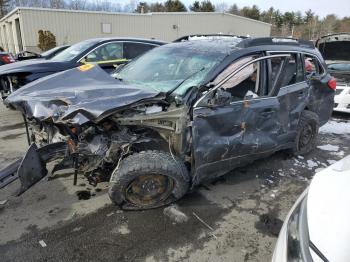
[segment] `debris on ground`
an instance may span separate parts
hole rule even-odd
[[[77,232],[81,230],[83,228],[81,227],[76,227],[71,231],[73,232]]]
[[[113,212],[109,213],[105,216],[109,217],[113,215],[115,213]]]
[[[4,200],[0,200],[0,206],[4,205],[9,201],[6,199]]]
[[[47,247],[47,244],[43,241],[45,240],[40,240],[39,243],[42,247]]]
[[[204,225],[209,229],[212,231],[213,231],[215,230],[210,226],[202,219],[194,212],[191,213]],[[217,239],[217,236],[212,232],[211,231],[211,235],[216,239]]]
[[[188,221],[188,217],[186,214],[179,210],[178,206],[176,205],[172,205],[165,208],[164,209],[163,213],[176,223],[183,223]]]

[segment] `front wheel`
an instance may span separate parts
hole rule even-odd
[[[166,152],[158,151],[143,151],[145,152],[136,153],[122,160],[119,168],[112,173],[111,184],[109,190],[109,196],[112,201],[124,209],[148,209],[166,205],[179,199],[189,190],[189,177],[188,172],[183,162],[179,159]]]
[[[298,131],[294,146],[291,151],[293,155],[301,155],[306,154],[313,150],[316,146],[318,134],[319,126],[319,120],[318,115],[313,112],[306,110],[301,114],[298,126]]]

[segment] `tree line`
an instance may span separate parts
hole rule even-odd
[[[0,0],[0,18],[17,6],[28,7],[36,7],[60,9],[83,10],[95,11],[139,13],[162,12],[223,12],[238,15],[272,24],[272,30],[271,34],[275,36],[291,36],[296,38],[311,39],[315,39],[323,35],[340,32],[350,32],[350,17],[338,18],[335,14],[330,14],[322,18],[316,14],[311,9],[305,12],[297,11],[292,11],[282,12],[278,9],[272,7],[267,10],[261,10],[257,5],[240,7],[236,4],[229,5],[225,2],[215,5],[209,0],[195,1],[188,7],[179,0],[169,0],[150,3],[144,1],[130,0],[129,3],[122,5],[115,1],[109,0],[96,0],[92,1],[88,0]]]

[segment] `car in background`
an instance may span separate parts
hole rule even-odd
[[[321,37],[317,42],[316,45],[322,54],[326,62],[329,71],[332,76],[336,78],[337,82],[334,111],[350,113],[350,33],[343,33],[339,34],[334,34]]]
[[[14,63],[15,61],[14,57],[9,53],[5,52],[0,52],[0,66],[2,65],[11,64],[9,63]]]
[[[166,44],[166,42],[154,40],[131,38],[96,38],[83,41],[73,45],[63,51],[50,59],[42,59],[17,62],[9,65],[5,65],[0,68],[0,90],[2,98],[6,98],[9,94],[18,89],[22,86],[42,77],[72,68],[78,67],[87,63],[97,63],[101,68],[107,72],[112,72],[118,65],[123,64],[134,58],[155,47]]]
[[[350,241],[350,210],[349,206],[350,198],[350,192],[349,188],[350,180],[350,155],[321,171],[316,174],[311,182],[310,186],[303,192],[296,202],[287,216],[280,232],[273,255],[272,262],[302,261],[305,262],[325,262],[329,261],[340,262],[346,262],[350,261],[350,254],[348,249]]]
[[[34,52],[28,51],[23,51],[17,54],[16,53],[15,60],[17,61],[21,61],[33,59],[46,59],[46,60],[50,59],[61,52],[69,47],[69,45],[61,45],[63,46],[58,46],[44,52],[40,54]]]
[[[312,42],[273,38],[242,39],[235,36],[212,39],[185,40],[161,46],[140,56],[111,74],[106,74],[98,66],[88,64],[39,79],[10,95],[5,101],[6,105],[23,113],[27,120],[29,149],[20,164],[0,172],[0,182],[6,183],[7,178],[14,179],[13,172],[20,178],[23,192],[46,175],[46,163],[53,159],[49,156],[63,157],[62,161],[54,167],[55,171],[72,166],[85,175],[89,181],[94,184],[103,179],[110,182],[109,194],[112,201],[125,209],[147,209],[166,205],[179,199],[192,188],[204,181],[224,174],[237,167],[242,166],[281,150],[287,150],[296,155],[308,153],[315,147],[319,128],[328,121],[333,109],[334,80],[328,73],[321,55]],[[315,80],[310,80],[304,69],[304,59],[312,60],[316,65]]]

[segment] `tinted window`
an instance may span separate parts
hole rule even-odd
[[[97,48],[86,56],[85,61],[88,62],[100,62],[114,60],[123,59],[123,43],[119,42],[115,42],[111,43],[105,44]]]
[[[289,54],[283,53],[284,56],[271,58],[267,60],[271,72],[270,75],[270,79],[268,87],[268,94],[272,93],[277,94],[279,89],[283,87],[295,84],[304,81],[304,74],[302,62],[301,58],[299,54]]]
[[[156,46],[147,44],[139,43],[130,43],[126,42],[128,43],[124,43],[124,52],[125,58],[129,60],[139,56],[140,55],[150,50]]]

